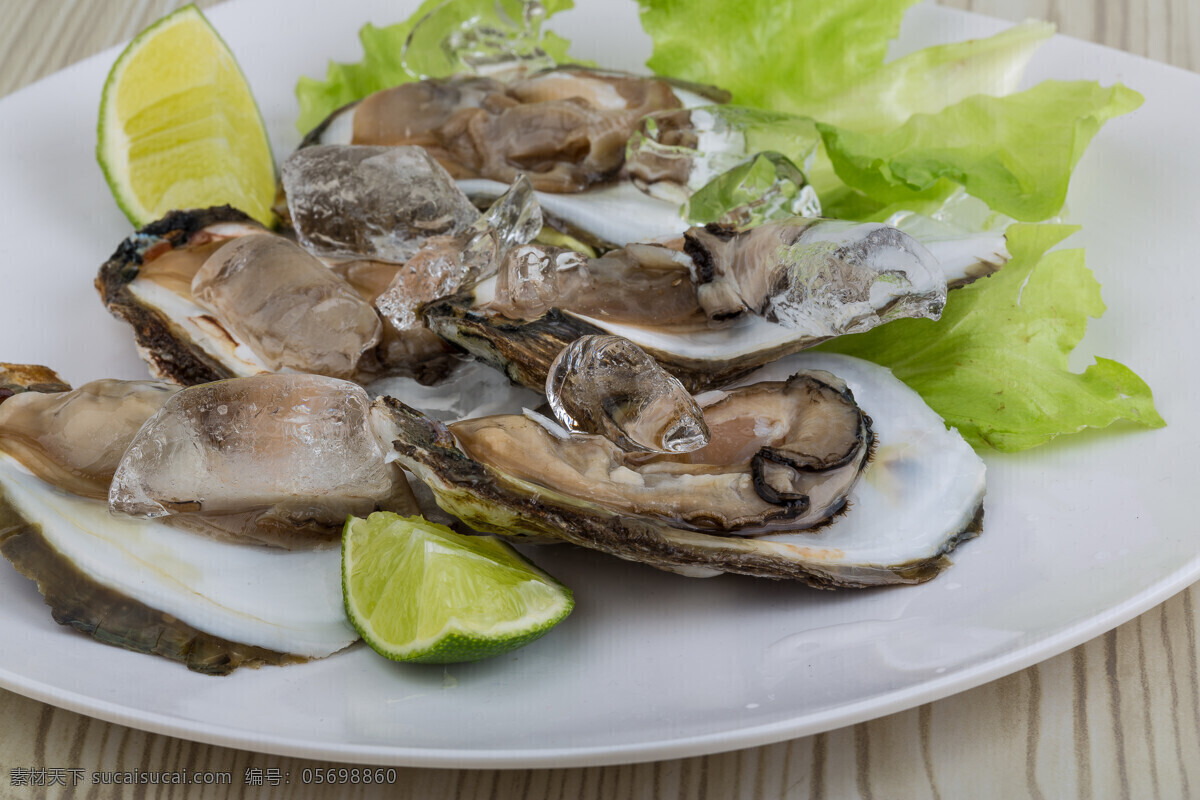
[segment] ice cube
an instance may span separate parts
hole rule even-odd
[[[351,285],[316,258],[288,240],[271,234],[255,234],[232,239],[213,253],[198,270],[192,282],[192,294],[198,304],[212,312],[235,338],[255,352],[272,371],[284,368],[337,377],[351,377],[363,353],[379,342],[383,324],[373,308]]]
[[[539,0],[522,0],[519,5],[498,3],[472,5],[469,12],[465,3],[445,2],[438,4],[417,22],[405,42],[401,54],[402,65],[412,74],[426,77],[473,73],[484,74],[515,70],[534,71],[553,68],[557,62],[543,48],[542,24],[548,13]]]
[[[282,164],[281,173],[291,219],[301,245],[317,256],[361,256],[399,262],[409,260],[429,236],[461,234],[479,218],[479,213],[446,170],[420,146],[386,146],[311,146],[297,150]]]
[[[368,413],[372,404],[364,388],[346,381],[313,375],[266,374],[188,387],[172,396],[138,432],[117,467],[108,499],[112,510],[147,518],[187,513],[232,514],[258,510],[335,525],[349,514],[367,514],[396,493],[403,474],[385,459],[386,454]]]
[[[693,194],[685,205],[684,217],[693,224],[718,223],[724,225],[746,228],[757,226],[767,221],[792,217],[820,217],[822,208],[817,194],[804,175],[789,159],[778,153],[760,153],[713,179]]]
[[[796,217],[768,222],[750,229],[731,229],[713,225],[691,228],[685,235],[685,250],[698,262],[707,266],[697,293],[699,302],[711,319],[723,319],[746,311],[810,337],[823,338],[862,332],[889,321],[906,317],[938,318],[946,301],[946,279],[935,258],[921,243],[899,230],[882,224]]]
[[[587,258],[581,254],[571,250],[540,244],[525,244],[510,249],[502,260],[498,276],[495,306],[504,314],[515,319],[533,319],[545,313],[553,306],[562,305],[563,285],[560,274],[569,271],[581,276],[587,273]]]
[[[540,206],[537,201],[533,186],[525,175],[521,174],[512,183],[509,189],[491,205],[476,224],[477,228],[484,227],[492,229],[495,233],[501,254],[515,246],[531,242],[539,233],[543,225],[543,219]]]
[[[678,379],[668,373],[637,345],[622,337],[606,335],[588,335],[575,340],[561,351],[549,368],[545,391],[548,401],[558,420],[571,430],[602,435],[626,450],[665,453],[681,453],[699,449],[708,443],[709,431],[699,406]]]
[[[636,185],[649,193],[684,203],[690,195],[758,153],[782,154],[802,171],[809,169],[821,140],[812,119],[783,113],[728,105],[714,105],[688,109],[659,111],[645,116],[629,140],[625,168]]]
[[[375,301],[375,307],[396,331],[410,331],[423,327],[419,309],[428,302],[455,294],[494,274],[509,248],[530,242],[542,228],[542,216],[531,185],[523,175],[515,180],[509,190],[503,195],[462,234],[433,237],[399,270],[389,287]]]

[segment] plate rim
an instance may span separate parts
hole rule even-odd
[[[974,665],[916,685],[784,721],[705,734],[629,745],[475,751],[360,744],[328,744],[255,732],[148,711],[139,711],[101,698],[56,688],[0,666],[0,687],[36,701],[115,724],[192,741],[276,755],[385,766],[460,768],[530,768],[595,766],[637,763],[710,754],[765,745],[831,730],[907,710],[921,704],[963,692],[1045,661],[1095,638],[1168,600],[1200,579],[1200,553],[1123,602],[1107,608],[1071,626]],[[1,98],[0,102],[36,90],[45,82],[70,70],[89,70],[93,63],[111,60],[125,46],[124,42],[79,61]],[[1072,42],[1196,78],[1196,73],[1135,54],[1072,38]],[[985,19],[1004,25],[1009,24],[972,12],[938,6],[935,13]],[[237,3],[225,2],[219,5],[225,14]]]

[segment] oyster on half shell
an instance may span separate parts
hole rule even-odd
[[[131,325],[139,353],[155,376],[184,386],[272,372],[300,370],[349,378],[363,384],[386,374],[409,374],[428,383],[447,369],[451,347],[433,333],[401,340],[389,326],[383,326],[370,304],[388,287],[400,265],[365,259],[339,262],[318,277],[338,286],[318,297],[311,290],[317,281],[305,280],[299,298],[275,290],[280,286],[254,287],[243,296],[235,295],[222,306],[202,305],[194,289],[211,259],[246,240],[266,241],[307,260],[318,261],[287,239],[268,232],[240,212],[227,207],[172,212],[128,237],[101,267],[94,283],[110,313]],[[239,322],[225,319],[212,308],[245,309],[260,319],[254,331],[261,339],[253,346],[246,341]],[[322,313],[297,313],[306,304]],[[286,263],[275,265],[275,273],[286,272]],[[284,333],[271,326],[276,322],[283,323]]]
[[[240,211],[225,206],[200,210],[172,212],[125,239],[98,272],[94,283],[108,311],[132,327],[138,351],[155,376],[184,386],[271,371],[265,363],[240,342],[207,310],[198,305],[190,292],[193,279],[208,257],[229,240],[248,235],[264,233],[265,229]]]
[[[476,441],[485,428],[526,428],[540,423],[530,416],[491,418],[446,426],[386,398],[380,401],[392,409],[398,435],[393,443],[400,462],[432,489],[440,505],[475,528],[502,535],[567,541],[659,568],[696,576],[730,572],[764,577],[798,579],[819,587],[860,586],[928,581],[950,563],[946,555],[960,541],[978,534],[982,517],[984,466],[972,449],[911,391],[883,368],[848,357],[803,353],[768,366],[743,382],[782,381],[803,370],[819,370],[840,375],[864,413],[874,417],[875,454],[860,476],[833,505],[850,509],[816,530],[789,525],[786,512],[767,520],[782,507],[758,500],[775,509],[746,522],[739,536],[711,513],[633,507],[629,500],[591,496],[590,485],[620,496],[622,485],[638,491],[663,478],[652,473],[674,469],[642,465],[639,473],[622,461],[607,461],[608,448],[593,443],[583,448],[567,448],[541,465],[516,453],[489,452]],[[684,468],[677,483],[662,482],[677,494],[692,494],[697,510],[705,506],[713,482],[707,475],[689,476]],[[741,484],[754,484],[750,469],[746,470]],[[767,478],[778,491],[779,474]],[[700,397],[709,405],[719,399]],[[501,435],[495,446],[506,447]]]
[[[150,381],[98,381],[72,391],[56,376],[48,382],[35,370],[5,367],[0,376],[6,387],[34,390],[9,396],[0,405],[0,550],[22,574],[36,582],[55,620],[103,642],[179,661],[197,671],[222,675],[241,665],[284,664],[327,656],[357,639],[341,608],[340,557],[336,549],[287,550],[249,545],[154,521],[110,514],[105,484],[141,422],[178,393],[177,388]]]
[[[649,353],[692,392],[719,386],[771,361],[840,335],[860,332],[900,317],[938,317],[945,302],[946,283],[934,256],[913,238],[887,225],[795,217],[745,229],[714,225],[688,229],[679,248],[665,245],[635,244],[592,260],[564,260],[548,252],[537,267],[533,258],[509,259],[497,279],[481,282],[469,293],[426,305],[425,318],[429,329],[506,372],[513,380],[534,388],[544,385],[551,361],[564,346],[583,335],[612,334],[630,340]]]

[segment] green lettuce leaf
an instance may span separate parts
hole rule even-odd
[[[1054,32],[1049,23],[1024,23],[987,38],[929,47],[884,64],[889,42],[897,34],[902,15],[915,0],[794,0],[785,4],[764,0],[730,3],[723,0],[639,0],[643,28],[651,35],[655,47],[647,65],[657,73],[720,86],[730,91],[736,104],[806,115],[858,131],[879,132],[898,126],[914,113],[933,112],[974,94],[1003,94],[1013,91],[1034,50]]]
[[[972,95],[1006,95],[1016,90],[1021,76],[1036,49],[1054,33],[1054,25],[1044,22],[1026,22],[986,38],[927,47],[885,64],[836,91],[805,104],[804,113],[824,122],[857,131],[879,133],[896,128],[916,113],[933,113]]]
[[[416,24],[444,4],[444,0],[425,0],[406,21],[380,28],[369,23],[360,30],[359,36],[365,56],[361,62],[351,64],[330,62],[324,82],[303,75],[297,83],[296,95],[301,111],[296,125],[301,133],[306,133],[343,105],[362,98],[376,91],[419,79],[401,61],[405,43]],[[457,0],[452,9],[464,20],[470,17],[495,18],[496,0]],[[566,61],[569,41],[544,29],[539,34],[537,45],[555,61]],[[421,52],[412,55],[437,63],[440,43],[435,37],[426,37],[419,43]],[[573,0],[541,0],[548,16],[573,7]],[[512,17],[520,18],[519,10],[508,9]]]
[[[731,92],[735,103],[775,110],[802,113],[803,103],[846,86],[883,63],[889,40],[897,35],[904,11],[918,0],[793,0],[784,4],[773,0],[639,0],[642,27],[653,38],[654,50],[647,64],[655,73],[720,86]]]
[[[1142,102],[1141,95],[1119,84],[1106,89],[1091,81],[1049,81],[1022,92],[1002,97],[973,96],[935,114],[916,114],[900,127],[884,134],[867,134],[818,123],[826,151],[840,180],[882,203],[902,202],[948,178],[998,211],[1024,221],[1044,220],[1058,213],[1065,201],[1070,175],[1093,136],[1108,119],[1136,109]]]
[[[1068,370],[1068,355],[1084,336],[1088,317],[1099,317],[1104,310],[1099,284],[1085,265],[1082,249],[1047,251],[1076,230],[1077,226],[1015,224],[1008,229],[1008,245],[1013,258],[1000,272],[951,293],[940,321],[906,318],[858,335],[846,336],[822,345],[821,349],[858,356],[889,367],[974,446],[989,446],[1004,451],[1022,450],[1088,427],[1105,427],[1122,418],[1151,428],[1166,425],[1155,409],[1149,387],[1127,367],[1102,357],[1080,374]]]

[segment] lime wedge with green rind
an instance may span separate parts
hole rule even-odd
[[[388,512],[375,512],[365,519],[351,517],[344,528],[342,546],[342,582],[347,615],[364,640],[376,651],[393,660],[439,664],[478,660],[508,652],[540,638],[569,614],[575,602],[569,589],[522,557],[511,546],[491,537],[462,535],[418,516],[404,517]]]
[[[199,10],[190,4],[157,21],[133,40],[113,65],[102,93],[96,155],[117,203],[133,224],[139,228],[173,210],[230,204],[266,225],[274,224],[275,167],[263,120],[248,85],[231,52]]]

